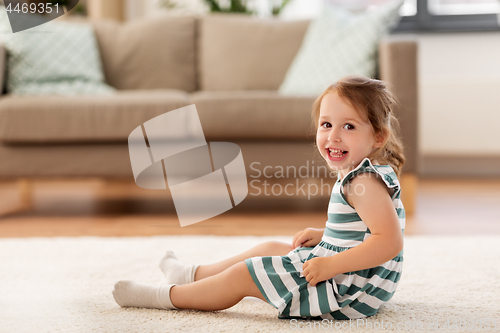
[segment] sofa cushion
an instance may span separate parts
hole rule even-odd
[[[300,46],[308,25],[310,21],[286,21],[275,19],[259,19],[242,15],[207,15],[200,20],[199,31],[200,36],[198,40],[199,58],[198,62],[200,90],[211,91],[236,90],[277,90],[282,82],[286,72]]]
[[[118,89],[178,89],[190,92],[197,90],[195,66],[195,18],[190,16],[181,17],[162,15],[157,17],[122,24],[112,21],[98,20],[93,23],[101,54],[104,72],[107,82],[112,86]]]
[[[287,95],[308,95],[312,96],[321,94],[326,88],[344,76],[349,75],[359,75],[371,77],[375,77],[377,66],[377,49],[380,39],[399,18],[399,9],[403,0],[395,0],[365,11],[353,13],[339,6],[326,5],[322,14],[312,22],[308,29],[301,47],[287,72],[284,80],[278,91]]]
[[[0,141],[8,144],[34,143],[122,142],[126,142],[131,131],[144,122],[156,116],[189,104],[187,93],[176,90],[150,90],[148,91],[120,91],[112,95],[100,95],[89,98],[85,96],[74,96],[70,97],[56,96],[22,97],[8,96],[0,98]]]
[[[0,178],[17,177],[91,177],[124,178],[133,179],[128,146],[124,144],[111,144],[45,145],[0,145],[0,155],[2,159],[0,166]],[[327,174],[324,161],[311,142],[302,142],[234,141],[241,149],[249,182],[256,177],[267,177],[276,174],[282,167],[286,168],[285,177],[294,177],[296,173],[300,178],[322,176]]]
[[[34,27],[27,32],[23,32],[11,34],[7,33],[2,34],[1,38],[8,52],[7,65],[7,92],[18,95],[37,95],[60,94],[66,95],[79,94],[110,94],[115,90],[105,84],[98,47],[92,26],[87,24],[66,22],[50,22],[41,26]],[[7,20],[7,16],[4,11],[0,11],[0,20]]]
[[[311,136],[312,122],[311,111],[314,98],[300,97],[285,97],[280,95],[275,91],[232,91],[228,92],[201,92],[193,93],[191,100],[196,106],[205,136],[209,140],[255,139],[260,140],[308,140]]]
[[[125,177],[132,180],[133,178],[127,144],[117,144],[113,143],[105,144],[91,144],[85,144],[59,145],[54,144],[44,145],[0,145],[0,156],[2,156],[2,163],[0,163],[0,178],[23,177],[103,177],[112,178]]]

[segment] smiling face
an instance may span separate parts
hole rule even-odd
[[[335,92],[331,92],[326,94],[321,101],[316,140],[317,146],[322,156],[327,162],[331,169],[338,171],[342,178],[351,170],[357,166],[363,159],[367,157],[383,145],[383,138],[377,139],[367,118],[361,114]]]

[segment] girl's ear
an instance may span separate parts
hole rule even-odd
[[[383,133],[381,132],[374,136],[376,140],[374,146],[375,148],[379,148],[383,146],[386,142],[388,137],[387,133]]]

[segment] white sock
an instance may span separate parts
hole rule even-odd
[[[113,294],[115,300],[121,307],[138,307],[162,309],[177,309],[172,303],[170,299],[170,291],[173,285],[168,285],[156,286],[138,283],[133,281],[126,280],[117,282],[114,287]]]
[[[200,265],[190,264],[184,264],[178,261],[176,255],[171,251],[167,251],[166,255],[164,256],[159,265],[160,268],[166,276],[168,284],[172,284],[181,285],[191,283],[195,281],[195,274],[197,269]]]

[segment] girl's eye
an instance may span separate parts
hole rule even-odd
[[[328,122],[325,122],[321,124],[321,127],[328,128],[332,127],[330,126],[332,125]]]
[[[347,130],[351,130],[354,129],[354,126],[350,124],[346,124],[342,127]]]

